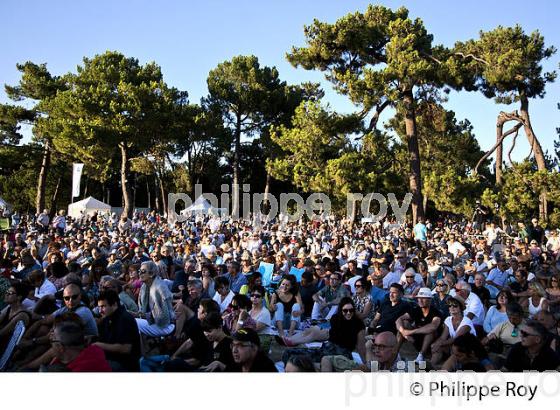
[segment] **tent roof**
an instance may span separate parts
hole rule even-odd
[[[0,196],[0,207],[7,208],[11,208],[11,205],[2,198]]]
[[[111,209],[111,206],[100,201],[90,196],[90,197],[84,199],[73,203],[68,206],[70,207],[80,207],[88,209]]]

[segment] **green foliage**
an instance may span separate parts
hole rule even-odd
[[[547,191],[548,207],[554,211],[550,216],[550,226],[557,226],[560,221],[560,214],[558,210],[560,206],[560,173],[556,171],[538,171],[533,161],[525,161],[521,163],[515,163],[504,171],[504,183],[499,190],[488,188],[483,193],[482,200],[485,205],[493,207],[496,203],[500,206],[498,215],[512,221],[518,221],[527,220],[539,214],[538,192]]]
[[[557,50],[552,46],[546,47],[543,36],[537,30],[527,36],[521,26],[517,25],[513,27],[500,27],[488,32],[481,31],[479,39],[465,42],[457,42],[454,49],[454,53],[462,53],[454,56],[458,65],[463,65],[471,79],[487,97],[494,98],[499,103],[509,104],[519,100],[519,93],[525,94],[527,98],[543,97],[545,93],[545,86],[556,78],[556,72],[543,72],[542,61],[551,57]]]

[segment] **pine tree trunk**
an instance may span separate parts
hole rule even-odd
[[[503,179],[502,175],[503,175],[502,171],[503,155],[503,142],[498,145],[496,149],[495,171],[496,185],[502,185]],[[500,117],[498,117],[498,121],[496,125],[496,136],[498,142],[503,134],[503,130],[504,122],[500,120]]]
[[[57,181],[57,184],[54,191],[53,195],[51,199],[50,209],[56,209],[56,205],[58,198],[60,185],[61,183],[61,177],[59,177]]]
[[[121,182],[123,201],[123,214],[130,218],[132,215],[132,204],[130,191],[128,181],[129,168],[127,147],[124,143],[120,143],[119,145],[121,152]]]
[[[145,176],[146,180],[147,198],[147,208],[150,209],[151,209],[151,194],[149,184],[148,176]]]
[[[241,118],[238,113],[237,118],[235,134],[233,164],[233,176],[232,199],[232,215],[237,216],[239,215],[240,205],[239,201],[240,195],[239,196],[240,190],[240,154],[241,146],[240,142],[241,134]]]
[[[44,147],[42,161],[39,175],[37,184],[36,207],[36,213],[38,214],[42,212],[45,207],[45,198],[46,184],[48,173],[50,168],[51,156],[50,141],[46,139]]]
[[[405,124],[410,166],[409,189],[413,196],[412,201],[412,221],[414,225],[420,217],[424,217],[421,178],[420,157],[416,122],[415,115],[415,104],[412,89],[405,90],[403,99],[405,111]]]
[[[533,130],[528,110],[529,108],[529,102],[527,97],[522,93],[520,96],[521,104],[520,115],[524,122],[524,129],[528,140],[535,157],[538,171],[546,171],[546,163],[544,154],[542,147]],[[539,217],[542,221],[546,221],[548,216],[547,207],[547,195],[545,190],[539,194]]]

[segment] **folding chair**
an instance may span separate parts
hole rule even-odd
[[[9,342],[0,360],[0,371],[5,371],[5,370],[16,347],[22,338],[25,331],[25,325],[24,321],[18,321],[15,327]]]

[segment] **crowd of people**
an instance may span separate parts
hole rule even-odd
[[[381,222],[355,223],[334,217],[283,223],[274,221],[260,225],[198,215],[183,223],[170,224],[156,212],[134,214],[133,218],[93,214],[74,221],[61,210],[53,219],[46,210],[38,215],[12,215],[12,227],[2,235],[0,254],[0,353],[10,357],[4,369],[18,371],[274,372],[279,371],[321,372],[362,371],[411,371],[418,365],[423,369],[488,371],[556,370],[560,363],[558,323],[560,316],[560,231],[543,229],[537,219],[500,227],[491,221],[471,221],[447,218],[402,225],[388,219]],[[273,272],[261,268],[268,263]]]

